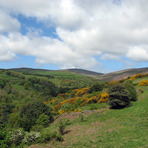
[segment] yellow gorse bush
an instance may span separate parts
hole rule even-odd
[[[138,78],[144,77],[148,76],[148,73],[144,74],[140,73],[135,75],[134,75],[128,80],[132,80]]]
[[[65,112],[61,109],[60,108],[59,113],[60,115],[64,113]]]
[[[58,96],[64,98],[67,96],[67,93],[61,93],[63,94],[59,94]]]
[[[75,96],[80,96],[86,94],[87,94],[87,93],[90,88],[81,88],[83,89],[79,89],[76,93]]]
[[[74,98],[70,98],[72,99],[65,100],[61,102],[55,106],[54,105],[54,110],[56,110],[62,107],[62,105],[67,103],[71,104],[75,104],[75,103],[79,98],[80,100],[80,97],[76,97]]]
[[[95,96],[92,96],[94,97],[88,98],[86,99],[85,103],[97,103],[97,102],[99,99],[99,95]]]
[[[120,82],[118,81],[113,81],[109,82],[109,85],[116,84]]]
[[[100,94],[100,101],[99,99],[98,103],[104,103],[108,101],[109,99],[109,95],[106,91],[105,93]]]
[[[144,80],[142,81],[137,85],[140,86],[148,86],[148,80]]]
[[[70,110],[63,110],[61,109],[58,111],[60,115],[64,113],[79,112],[83,111],[80,109],[76,109],[70,108]]]

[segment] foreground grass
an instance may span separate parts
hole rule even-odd
[[[80,148],[85,147],[90,147],[111,148],[115,148],[113,147],[120,148],[140,148],[138,147],[144,148],[148,147],[148,141],[147,143],[148,135],[148,107],[147,109],[148,101],[148,88],[144,86],[144,93],[138,96],[139,100],[138,101],[133,103],[133,106],[120,110],[115,110],[106,108],[98,110],[99,111],[90,115],[85,115],[84,113],[84,118],[83,123],[78,115],[76,118],[71,118],[72,120],[71,119],[72,124],[71,125],[67,127],[63,142],[57,142],[53,141],[48,144],[44,145],[33,145],[29,147],[32,148],[40,148],[47,147],[45,148],[56,147],[76,147]],[[56,126],[56,122],[46,129],[46,132],[53,130],[58,130]]]

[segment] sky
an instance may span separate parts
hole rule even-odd
[[[53,70],[74,68],[83,69],[106,73],[131,68],[135,68],[148,67],[148,0],[0,0],[0,68],[14,68],[25,67],[47,69]]]

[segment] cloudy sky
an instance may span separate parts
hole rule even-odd
[[[99,72],[107,72],[136,67],[148,67],[148,0],[0,0],[0,68],[29,67],[35,68],[56,69],[77,68],[81,68],[89,70],[93,70]]]

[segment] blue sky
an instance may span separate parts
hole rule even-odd
[[[10,0],[4,1],[0,0],[0,68],[15,68],[24,67],[48,69],[54,70],[72,68],[80,68],[105,73],[124,69],[133,68],[148,67],[148,14],[148,2],[145,0],[112,0],[87,0],[55,0],[57,1],[49,0],[20,0]]]

